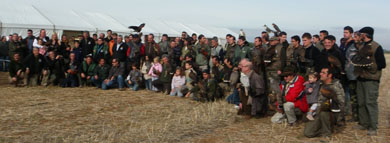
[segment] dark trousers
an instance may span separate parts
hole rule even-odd
[[[171,82],[167,82],[161,81],[159,78],[158,80],[152,81],[152,85],[156,87],[157,88],[159,89],[157,90],[164,92],[162,93],[166,93],[169,94],[171,90]]]

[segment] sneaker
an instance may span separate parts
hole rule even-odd
[[[313,121],[314,119],[314,117],[310,114],[309,114],[306,116],[308,120]]]
[[[377,131],[375,130],[370,130],[372,129],[368,130],[367,135],[370,136],[377,136]]]
[[[236,109],[237,109],[241,108],[237,105],[234,105],[235,110]]]

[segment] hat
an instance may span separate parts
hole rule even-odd
[[[202,71],[202,74],[205,73],[209,74],[211,72],[207,69],[206,69]]]
[[[271,37],[269,41],[279,41],[279,38],[275,36]]]
[[[163,53],[162,58],[166,58],[165,57],[169,59],[169,55],[168,54],[164,54]]]
[[[139,38],[139,36],[140,35],[136,34],[131,35],[134,37],[132,38]]]
[[[295,73],[295,68],[291,66],[288,66],[284,68],[282,73],[281,76],[285,76],[294,75]]]
[[[373,36],[374,32],[374,29],[371,27],[364,27],[358,31],[361,33],[365,33],[371,36]]]

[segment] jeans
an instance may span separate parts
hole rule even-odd
[[[96,80],[94,75],[91,79],[93,84],[98,88],[100,88],[102,84],[102,82],[105,80],[98,77],[98,80],[97,78]]]
[[[134,91],[137,91],[139,89],[139,85],[134,81],[130,81],[133,83],[129,84],[128,81],[130,80],[125,80],[125,84]]]
[[[183,95],[181,91],[181,88],[177,87],[174,87],[170,93],[170,96],[175,96],[177,94],[178,97],[183,97]]]
[[[107,83],[103,82],[102,83],[102,88],[103,90],[107,90],[107,89],[115,86],[118,85],[119,89],[123,88],[123,85],[124,81],[122,75],[120,75],[116,77],[112,80],[109,80]]]
[[[152,79],[145,79],[145,88],[148,90],[152,90]]]
[[[230,95],[229,96],[226,100],[227,102],[232,104],[239,105],[240,103],[240,99],[239,95],[238,90],[237,88],[234,88],[233,93]]]
[[[6,61],[10,59],[9,58],[8,56],[0,56],[0,71],[2,71],[7,72],[8,70],[9,61]]]

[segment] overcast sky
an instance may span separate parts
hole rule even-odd
[[[357,30],[365,26],[372,26],[375,30],[374,38],[385,48],[390,49],[390,9],[389,11],[390,1],[386,0],[324,0],[320,1],[306,0],[296,0],[292,1],[286,0],[208,0],[135,0],[63,0],[59,1],[55,0],[21,0],[39,7],[44,7],[54,9],[71,9],[106,13],[114,15],[135,17],[140,18],[152,18],[187,23],[193,23],[231,28],[236,30],[241,28],[245,30],[249,38],[257,36],[263,29],[264,24],[270,25],[274,23],[278,24],[281,29],[288,32],[289,37],[293,35],[301,35],[305,32],[317,33],[324,28],[328,30],[339,39],[342,35],[342,30],[344,26],[349,25]]]

